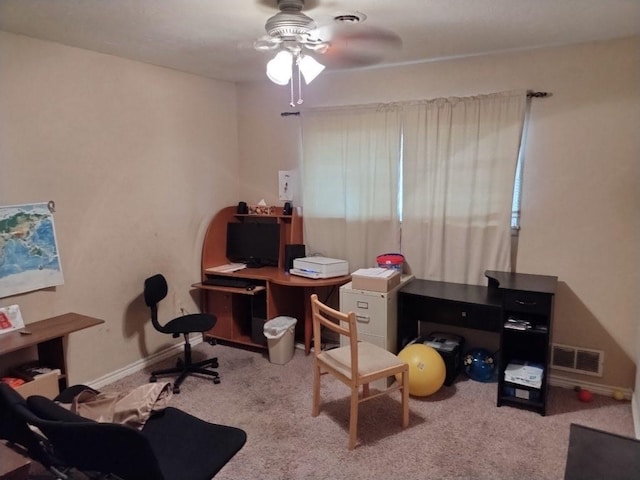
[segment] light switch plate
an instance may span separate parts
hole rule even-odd
[[[293,201],[293,175],[291,171],[278,171],[279,181],[279,201]]]

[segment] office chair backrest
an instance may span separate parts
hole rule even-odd
[[[146,279],[144,283],[144,297],[146,305],[151,309],[151,318],[153,326],[160,332],[167,333],[165,328],[158,322],[158,303],[165,298],[168,292],[168,286],[165,277],[161,274],[157,274]]]
[[[165,298],[168,292],[168,286],[165,277],[161,274],[157,274],[146,279],[144,283],[144,296],[146,305],[151,308]]]
[[[29,422],[41,430],[46,436],[57,455],[66,465],[85,471],[91,471],[114,474],[125,480],[164,480],[159,464],[147,439],[137,429],[114,423],[98,423],[76,415],[43,396],[30,396],[27,400],[27,405],[33,416]]]
[[[20,394],[7,384],[0,382],[0,438],[20,446],[26,450],[29,456],[43,465],[48,468],[55,464],[60,464],[45,449],[43,443],[43,439],[30,429],[26,418],[31,415],[27,407],[26,402]]]

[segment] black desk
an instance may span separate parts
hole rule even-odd
[[[398,294],[398,352],[408,343],[418,336],[418,322],[422,321],[495,332],[499,332],[502,326],[502,303],[501,296],[483,286],[471,285],[415,279],[402,288]]]
[[[536,411],[545,415],[550,354],[550,338],[553,303],[557,277],[503,272],[486,271],[488,286],[480,286],[415,279],[398,291],[398,352],[417,336],[420,321],[494,332],[500,335],[498,398],[497,405],[510,405]],[[509,384],[505,386],[504,373],[507,365],[515,359],[543,365],[545,374],[542,388],[531,389]],[[532,328],[522,331],[505,328],[505,324],[510,317],[529,322]]]

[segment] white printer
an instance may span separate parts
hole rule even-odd
[[[322,279],[348,275],[349,269],[348,262],[344,260],[322,257],[305,257],[293,259],[293,268],[290,269],[290,273],[296,275],[314,279]]]

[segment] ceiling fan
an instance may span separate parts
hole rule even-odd
[[[291,106],[295,106],[293,99],[294,81],[296,72],[298,83],[298,104],[302,104],[300,76],[309,84],[327,66],[335,68],[345,68],[371,65],[379,62],[391,51],[399,48],[402,43],[398,35],[388,30],[363,24],[367,17],[363,13],[357,12],[341,13],[334,15],[331,21],[318,25],[316,21],[302,12],[305,5],[304,0],[277,0],[278,13],[269,18],[265,24],[266,34],[255,41],[253,47],[259,51],[277,51],[276,56],[267,63],[267,76],[275,83],[286,86],[291,80]],[[319,57],[323,63],[318,62]]]

